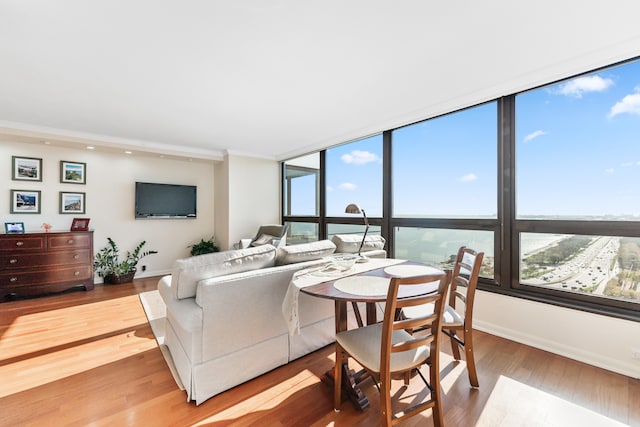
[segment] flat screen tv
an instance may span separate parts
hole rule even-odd
[[[189,185],[163,184],[157,183],[135,182],[135,218],[196,218],[197,194],[197,187]]]

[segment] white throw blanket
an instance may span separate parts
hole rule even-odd
[[[282,306],[282,312],[288,327],[290,335],[296,335],[300,334],[300,326],[298,308],[298,302],[300,291],[302,288],[348,276],[404,262],[406,260],[383,258],[370,258],[368,262],[364,263],[356,263],[353,268],[346,271],[339,271],[331,272],[322,269],[328,266],[330,262],[321,266],[316,266],[296,272],[293,276],[286,293]]]

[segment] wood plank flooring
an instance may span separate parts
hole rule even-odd
[[[320,379],[333,365],[333,346],[327,347],[213,398],[199,406],[186,402],[186,393],[177,388],[151,332],[137,294],[155,288],[158,278],[148,278],[121,285],[97,285],[94,291],[73,291],[55,295],[0,303],[0,426],[337,426],[377,426],[379,405],[377,390],[369,381],[363,388],[371,403],[370,408],[358,412],[346,401],[339,413],[333,412],[331,391]],[[470,389],[463,363],[453,363],[447,343],[443,344],[444,353],[442,360],[445,424],[451,426],[640,426],[640,381],[483,333],[476,332],[476,351],[480,389]],[[432,425],[431,414],[427,412],[405,422],[403,426]],[[417,377],[406,391],[399,380],[396,390],[410,397],[422,388]]]

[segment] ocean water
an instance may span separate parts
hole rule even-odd
[[[464,245],[485,253],[485,257],[493,259],[494,249],[494,233],[490,231],[422,228],[414,227],[396,227],[395,232],[395,257],[400,258],[431,263],[439,263],[448,261],[451,257],[456,255],[459,248]],[[522,254],[526,256],[570,236],[565,234],[535,233],[523,233],[520,245]],[[317,225],[308,223],[291,223],[291,236],[288,241],[292,244],[317,240]],[[329,229],[329,239],[334,234],[362,234],[365,226],[359,225],[330,224]],[[380,228],[373,226],[368,231],[372,234],[380,234]]]

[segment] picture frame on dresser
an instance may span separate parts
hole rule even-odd
[[[66,192],[62,191],[60,194],[60,207],[59,214],[85,214],[85,192]]]
[[[11,199],[10,204],[10,213],[15,214],[40,214],[41,210],[41,191],[37,190],[11,190],[10,195]]]
[[[64,161],[60,161],[60,182],[63,183],[82,184],[86,184],[86,163],[66,161],[62,160]]]
[[[42,158],[37,158],[12,156],[12,180],[19,181],[35,181],[42,182]]]
[[[71,231],[88,231],[89,221],[90,223],[90,218],[73,218],[72,224],[70,230]]]
[[[18,234],[23,233],[25,232],[24,223],[22,222],[5,222],[5,230],[6,234]]]

